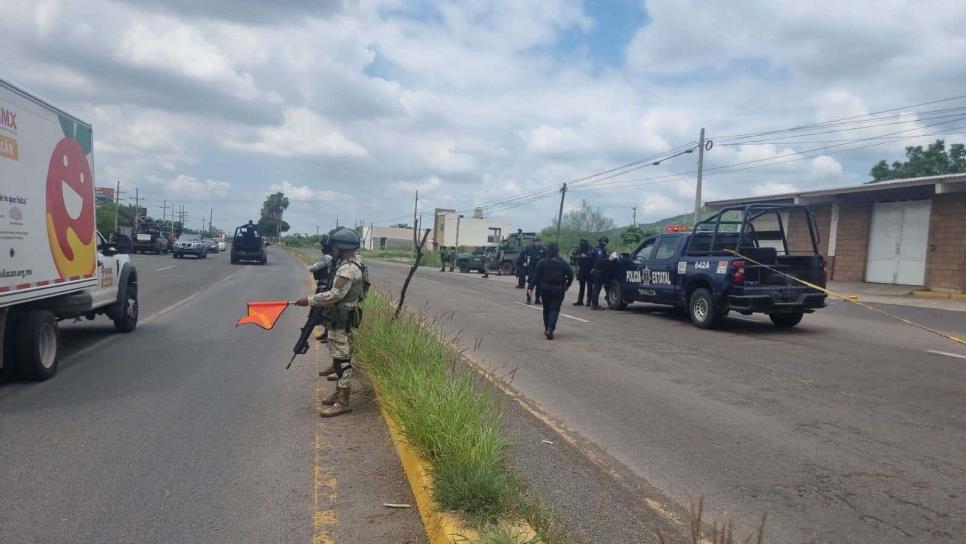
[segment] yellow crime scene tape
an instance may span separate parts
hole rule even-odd
[[[782,275],[792,280],[822,292],[829,296],[842,300],[873,312],[878,313],[906,324],[945,338],[961,345],[966,346],[966,340],[957,336],[946,333],[912,321],[870,305],[860,302],[856,298],[843,295],[786,273],[764,264],[730,249],[725,249],[725,251],[752,263]]]

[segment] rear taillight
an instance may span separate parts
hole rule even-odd
[[[828,276],[828,262],[824,257],[821,262],[821,277],[823,286],[827,284]]]
[[[733,272],[732,279],[732,285],[743,285],[745,278],[745,261],[741,260],[732,261],[731,266]]]

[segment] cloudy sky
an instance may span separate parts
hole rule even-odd
[[[894,111],[861,131],[841,131],[812,136],[728,137],[822,122],[966,94],[966,1],[738,0],[727,2],[668,0],[411,1],[407,0],[3,0],[0,77],[41,95],[94,124],[96,177],[100,186],[119,180],[125,191],[139,190],[153,215],[160,215],[162,199],[186,206],[193,227],[213,207],[216,226],[230,227],[255,216],[266,193],[282,189],[293,202],[286,216],[295,231],[310,232],[340,223],[406,221],[416,189],[421,193],[420,209],[490,205],[489,211],[523,228],[542,228],[557,209],[553,196],[510,208],[502,201],[690,144],[703,126],[716,145],[706,154],[705,198],[710,199],[859,183],[878,158],[901,159],[903,146],[942,137],[963,142],[960,118],[918,112],[966,105],[962,100]],[[613,178],[578,183],[567,200],[586,199],[626,225],[634,205],[642,222],[690,210],[693,204],[695,154],[687,154]],[[893,134],[859,149],[841,141]],[[759,167],[727,173],[712,169],[738,163]]]

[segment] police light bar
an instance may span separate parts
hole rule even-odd
[[[664,230],[667,232],[678,232],[689,231],[691,227],[684,225],[667,225]]]

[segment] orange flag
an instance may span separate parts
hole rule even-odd
[[[248,314],[237,321],[236,326],[246,324],[255,324],[266,330],[272,329],[280,316],[289,305],[289,301],[253,301],[247,302],[248,310]]]

